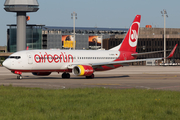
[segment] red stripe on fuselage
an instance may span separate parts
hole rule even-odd
[[[25,72],[72,72],[72,69],[56,70],[20,70],[10,69],[10,71],[14,72],[12,71]],[[95,71],[103,71],[110,70],[123,66],[121,65],[114,65],[113,64],[114,68],[110,67],[104,65],[104,66],[101,67],[103,68],[96,68]]]
[[[23,72],[72,72],[72,69],[68,69],[60,70],[20,70],[10,69],[10,71],[14,71]]]

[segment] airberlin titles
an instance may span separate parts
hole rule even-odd
[[[45,54],[43,54],[40,52],[39,54],[35,54],[34,57],[35,62],[38,63],[44,63],[49,62],[50,63],[54,62],[55,63],[59,63],[64,62],[65,63],[72,62],[73,64],[73,59],[74,59],[72,55],[70,54],[67,55],[64,51],[64,54],[62,51],[60,55],[56,54],[52,55],[53,54],[48,54],[46,51]]]

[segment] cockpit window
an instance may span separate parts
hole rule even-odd
[[[14,59],[12,58],[16,59],[20,59],[22,57],[18,56],[9,56],[10,59]]]

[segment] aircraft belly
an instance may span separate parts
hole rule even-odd
[[[60,64],[56,63],[37,63],[33,65],[33,70],[40,70],[38,69],[45,70],[51,70],[55,69],[56,70],[61,69],[65,69],[64,65],[61,63]],[[67,67],[66,66],[66,68],[67,68]]]

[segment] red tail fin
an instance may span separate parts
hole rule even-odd
[[[137,43],[138,39],[139,29],[141,17],[141,15],[136,15],[136,16],[129,30],[128,31],[128,32],[125,37],[121,44],[120,49],[119,47],[119,51],[123,51],[136,52]]]

